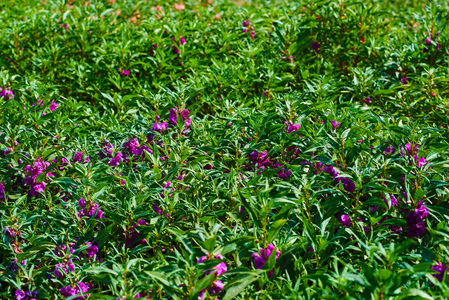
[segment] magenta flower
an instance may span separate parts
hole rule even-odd
[[[383,154],[384,152],[384,155],[392,154],[394,151],[394,149],[392,145],[390,145],[384,150]]]
[[[120,73],[120,74],[122,77],[126,77],[129,76],[130,72],[129,70],[122,70]]]
[[[140,219],[135,224],[129,227],[127,227],[125,231],[122,228],[122,237],[125,243],[126,247],[130,248],[132,249],[138,245],[144,245],[146,244],[146,240],[138,231],[137,233],[137,228],[141,226],[147,226],[147,225],[145,221],[146,220]]]
[[[86,284],[79,282],[74,287],[68,286],[61,288],[60,291],[63,296],[67,298],[81,293],[84,295],[73,298],[75,299],[87,299],[89,296],[89,294],[84,294],[87,292],[90,290],[90,287]]]
[[[334,179],[338,182],[337,183],[341,182],[345,191],[351,193],[353,193],[355,189],[355,183],[350,179],[346,177],[337,177]]]
[[[446,270],[449,269],[448,267],[447,267],[442,263],[437,263],[436,265],[431,267],[431,269],[438,272],[437,274],[431,274],[440,282],[444,281],[443,280],[443,277]]]
[[[210,295],[212,295],[220,293],[223,289],[225,285],[219,280],[215,280],[210,287],[205,289],[200,292],[198,299],[202,299],[207,289]],[[215,270],[214,274],[215,278],[223,274],[227,271],[227,267],[225,263],[221,262],[211,269]],[[221,254],[217,254],[210,257],[208,253],[206,252],[207,256],[203,256],[198,259],[197,263],[200,264],[211,259],[223,259],[223,256]],[[211,273],[211,271],[208,271],[204,273],[207,275]]]
[[[0,98],[3,97],[5,102],[6,101],[7,101],[13,97],[14,97],[14,96],[13,92],[9,89],[4,89],[0,88]]]
[[[269,244],[266,249],[260,249],[260,252],[256,252],[252,254],[252,258],[256,269],[262,269],[262,267],[263,267],[275,248],[273,244]],[[276,258],[277,260],[281,253],[279,250],[276,250],[276,255],[275,260]],[[268,278],[272,277],[273,272],[273,268],[268,274]]]
[[[368,105],[369,104],[371,104],[371,97],[368,97],[364,99],[363,98],[362,102]]]
[[[284,179],[288,179],[291,175],[291,171],[287,170],[284,169],[286,168],[283,168],[277,172],[279,178]]]
[[[183,36],[180,36],[180,44],[183,45],[186,43],[185,37],[184,39]]]
[[[401,83],[404,84],[408,84],[409,83],[409,79],[405,77],[401,79]]]
[[[426,163],[427,165],[427,163],[424,157],[422,157],[417,160],[416,161],[416,156],[415,158],[416,164],[419,168],[425,165]]]
[[[288,129],[288,133],[294,132],[298,131],[301,126],[302,125],[296,124],[291,124]]]
[[[117,166],[123,161],[123,154],[121,153],[119,153],[115,156],[117,157],[112,158],[109,162],[108,165],[116,167]]]
[[[34,297],[36,297],[37,293],[37,291],[26,292],[18,289],[15,292],[16,300],[35,300]]]
[[[50,105],[50,110],[54,112],[57,108],[58,106],[58,105],[53,99],[52,102]]]
[[[60,278],[67,274],[69,273],[67,272],[73,272],[74,268],[74,266],[71,259],[66,263],[56,264],[55,269],[53,273],[55,277]]]
[[[348,228],[350,227],[351,221],[348,215],[344,214],[340,216],[340,222],[342,226],[346,226]]]
[[[0,199],[3,199],[4,197],[5,191],[4,186],[1,182],[0,185]]]
[[[89,257],[91,258],[95,256],[96,252],[97,254],[99,250],[97,246],[92,244],[91,242],[88,242],[85,244],[91,246],[85,250],[88,256]]]
[[[425,223],[424,221],[428,215],[428,210],[422,201],[423,200],[419,200],[418,204],[415,210],[409,211],[409,215],[407,216],[406,220],[409,226],[409,236],[413,238],[414,237],[418,237],[424,234],[426,230]]]
[[[335,129],[339,127],[341,123],[339,122],[334,121],[336,120],[332,120],[331,124],[332,122],[332,127],[333,129],[331,130],[335,131]]]
[[[28,165],[24,168],[24,172],[26,176],[24,179],[25,184],[31,187],[29,193],[31,196],[37,196],[44,192],[46,185],[44,181],[40,182],[36,182],[36,178],[51,164],[38,158],[33,165],[34,166]],[[46,173],[46,179],[54,176],[52,173]]]
[[[77,152],[74,157],[73,160],[75,162],[82,162],[83,158],[83,153],[81,152]]]

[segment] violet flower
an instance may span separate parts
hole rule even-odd
[[[266,249],[260,249],[260,251],[258,252],[253,253],[251,257],[252,257],[254,264],[255,268],[258,269],[262,269],[262,267],[263,267],[275,248],[273,244],[269,244]],[[277,260],[281,253],[279,250],[276,250],[276,254],[275,260],[276,258]],[[270,278],[273,274],[273,268],[268,274],[268,278]]]

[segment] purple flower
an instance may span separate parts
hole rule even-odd
[[[141,226],[145,226],[147,225],[145,221],[146,220],[140,219],[135,224],[129,227],[127,227],[125,231],[122,228],[122,237],[125,242],[126,247],[131,248],[131,249],[137,246],[138,245],[142,245],[146,244],[146,239],[142,238],[142,236],[136,229]]]
[[[34,300],[36,299],[32,299],[37,296],[37,291],[26,292],[18,289],[15,292],[16,300]]]
[[[85,294],[90,288],[89,286],[81,282],[78,283],[72,288],[70,285],[62,288],[61,287],[60,291],[63,296],[67,298],[75,295],[83,293],[83,295],[84,296],[79,296],[73,299],[87,299],[89,296],[89,294]]]
[[[333,120],[332,120],[331,124],[332,122],[332,127],[333,129],[331,130],[336,131],[334,130],[340,126],[340,122],[335,122],[337,121]]]
[[[97,252],[98,254],[98,248],[97,246],[92,244],[91,242],[88,242],[85,244],[90,246],[90,247],[86,249],[86,254],[87,252],[88,257],[94,257]]]
[[[4,89],[0,88],[0,98],[3,97],[5,102],[6,101],[7,101],[13,97],[14,97],[14,96],[13,92],[9,89]]]
[[[4,197],[5,191],[4,186],[1,182],[0,185],[0,199],[3,199]]]
[[[181,45],[183,45],[187,42],[186,41],[183,37],[184,36],[180,36],[180,41]]]
[[[337,171],[335,170],[334,170],[333,166],[330,165],[326,165],[322,170],[326,173],[330,175],[334,178],[339,175]]]
[[[108,165],[112,166],[116,166],[115,167],[119,165],[123,160],[123,155],[122,153],[119,153],[115,156],[117,157],[112,158],[109,162]]]
[[[191,118],[188,118],[189,112],[189,110],[185,109],[181,111],[180,112],[178,108],[175,109],[174,108],[170,109],[169,121],[171,125],[176,126],[177,126],[177,120],[178,116],[181,116],[184,122],[184,126],[187,127],[189,127],[191,123]]]
[[[25,176],[24,181],[26,185],[30,186],[29,194],[32,196],[38,196],[39,194],[44,192],[46,185],[44,181],[40,182],[36,182],[36,178],[51,164],[38,158],[37,158],[33,166],[27,165],[24,169]],[[51,173],[47,173],[46,178],[55,176]]]
[[[298,131],[301,126],[302,125],[297,124],[293,124],[291,125],[290,125],[288,129],[288,133],[294,132]]]
[[[248,27],[250,25],[250,21],[246,19],[246,20],[243,21],[242,26],[243,27]]]
[[[340,222],[342,226],[346,226],[348,228],[350,227],[351,221],[348,215],[344,214],[340,216]]]
[[[287,170],[284,169],[286,168],[283,168],[277,172],[279,178],[284,179],[288,179],[291,175],[291,171]]]
[[[74,268],[74,266],[72,262],[72,260],[69,260],[67,264],[66,263],[56,264],[55,269],[53,273],[55,277],[60,278],[62,277],[69,272],[73,272]]]
[[[167,130],[169,124],[165,122],[161,122],[159,125],[156,121],[152,126],[151,131],[155,131],[161,133]]]
[[[408,84],[409,83],[409,79],[405,77],[401,79],[401,83],[404,84]]]
[[[225,263],[223,262],[220,263],[214,267],[212,268],[216,270],[215,274],[215,278],[216,277],[221,275],[227,271],[227,267]]]
[[[415,157],[416,164],[419,168],[425,165],[426,163],[427,165],[427,163],[424,157],[419,158],[416,162],[416,158]]]
[[[355,189],[355,184],[353,181],[346,177],[336,177],[335,180],[337,183],[338,186],[340,182],[341,182],[345,191],[351,193],[353,193]]]
[[[394,149],[392,145],[389,145],[384,151],[383,153],[386,155],[390,154],[394,152]]]
[[[316,53],[320,47],[320,44],[316,42],[313,42],[311,46],[312,50],[314,50]]]
[[[122,70],[120,74],[121,76],[125,77],[129,76],[130,72],[129,70]]]
[[[266,249],[260,249],[260,252],[256,252],[252,254],[252,258],[256,269],[262,269],[274,249],[275,248],[273,244],[269,244]],[[277,260],[281,253],[279,250],[276,250],[276,255],[275,260],[276,258]],[[273,270],[271,270],[268,274],[269,279],[273,274]]]
[[[73,160],[75,162],[82,162],[83,154],[82,152],[77,152],[74,157]]]
[[[424,221],[428,215],[428,210],[422,201],[421,199],[418,203],[418,204],[414,210],[409,211],[409,215],[407,216],[406,220],[409,226],[409,236],[412,237],[418,237],[424,234],[426,230],[425,223]]]
[[[368,105],[371,104],[371,97],[368,97],[363,100],[361,101],[364,103]]]
[[[446,270],[449,269],[448,267],[447,267],[442,263],[437,263],[436,265],[431,267],[431,269],[438,272],[437,274],[432,274],[432,276],[436,277],[439,282],[442,282],[443,278],[443,276]]]
[[[58,105],[53,99],[52,102],[50,106],[50,110],[54,112],[57,108]]]

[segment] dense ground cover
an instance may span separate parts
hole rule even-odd
[[[0,166],[0,298],[5,299],[291,299],[447,299],[449,295],[448,157],[449,151],[448,3],[444,1],[280,1],[150,1],[125,0],[59,1],[4,0],[0,2]]]

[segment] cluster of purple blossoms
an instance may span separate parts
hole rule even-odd
[[[117,153],[115,157],[111,158],[111,159],[108,163],[109,166],[117,167],[122,161],[123,163],[123,153],[119,152],[120,153]]]
[[[137,246],[138,245],[142,245],[146,244],[146,239],[142,238],[142,235],[135,230],[140,226],[147,226],[147,225],[145,221],[146,220],[140,219],[133,226],[129,227],[127,227],[124,231],[122,228],[122,239],[124,240],[126,248],[133,248]]]
[[[4,101],[7,101],[13,97],[14,97],[14,96],[13,92],[9,89],[4,89],[0,88],[0,98],[2,98],[3,96]]]
[[[145,152],[143,151],[149,152],[151,155],[152,151],[153,150],[149,149],[146,145],[139,146],[139,144],[137,138],[135,138],[125,143],[123,146],[125,154],[129,155],[133,155],[138,161],[138,157],[141,157],[142,162],[145,157]],[[129,156],[125,156],[124,160],[129,160]]]
[[[242,28],[242,32],[247,33],[249,31],[248,28],[250,25],[250,21],[246,19],[245,19],[242,24],[243,30]],[[254,28],[252,25],[250,28],[251,32],[250,30],[251,39],[254,40],[255,36]]]
[[[112,154],[114,149],[113,145],[109,143],[109,140],[106,140],[102,147],[103,151],[100,150],[98,154],[101,160],[107,157],[110,158],[112,158]]]
[[[60,278],[67,274],[69,273],[67,272],[73,272],[74,269],[73,260],[69,260],[66,262],[60,263],[55,265],[55,269],[53,273],[53,274],[56,278]]]
[[[301,125],[297,124],[292,124],[294,123],[290,121],[290,122],[285,121],[284,123],[288,128],[288,133],[296,132],[300,129]],[[282,130],[285,131],[285,128]]]
[[[186,40],[181,34],[179,42],[175,42],[176,44],[174,45],[170,45],[171,49],[172,47],[172,52],[175,54],[179,55],[180,53],[180,52],[177,46],[182,45],[184,45],[186,42]],[[174,41],[175,41],[175,39],[174,37],[170,38]],[[182,63],[178,63],[178,65],[182,65]]]
[[[413,238],[414,237],[418,237],[424,234],[426,230],[425,223],[424,221],[428,215],[428,210],[422,201],[423,200],[419,200],[418,204],[414,210],[409,211],[409,215],[407,216],[406,220],[409,226],[409,236]]]
[[[432,33],[429,33],[429,38],[425,40],[424,44],[425,44],[426,47],[424,47],[423,52],[425,53],[429,52],[430,47],[431,49],[432,43],[433,42],[435,42],[439,35],[438,31],[437,33],[436,31],[434,39]],[[435,50],[440,50],[440,44],[436,44],[435,46]]]
[[[257,170],[261,170],[257,173],[259,174],[269,165],[270,161],[268,157],[267,152],[265,149],[264,151],[260,152],[254,151],[250,153],[249,160],[249,166],[246,167],[247,170],[252,170],[255,166]]]
[[[24,173],[27,175],[24,179],[26,185],[30,187],[29,195],[33,196],[37,196],[42,193],[43,193],[46,186],[45,181],[36,182],[36,178],[50,165],[50,163],[39,158],[38,157],[33,166],[27,165],[24,169]],[[46,173],[46,178],[55,176],[51,173]]]
[[[85,216],[90,218],[91,217],[95,217],[97,220],[105,217],[101,209],[98,208],[98,204],[96,204],[93,200],[88,206],[83,198],[80,198],[78,202],[78,206],[82,208],[82,209],[77,212],[78,217],[81,218]]]
[[[3,199],[5,194],[5,191],[3,183],[0,183],[0,199]]]
[[[405,150],[404,148],[401,148],[401,156],[405,155],[410,157],[410,165],[415,165],[420,168],[421,167],[427,164],[427,163],[424,157],[418,157],[418,153],[419,147],[416,145],[413,146],[411,143],[407,143],[405,146]]]
[[[70,257],[75,251],[76,250],[72,247],[75,246],[75,243],[71,242],[72,243],[69,243],[68,253],[66,252],[67,246],[65,245],[60,245],[56,247],[57,248],[53,251],[56,256],[61,257]]]
[[[184,125],[187,129],[190,125],[191,123],[191,119],[192,118],[188,117],[189,113],[189,110],[185,109],[184,108],[181,112],[177,106],[176,109],[172,108],[169,113],[169,117],[168,119],[170,124],[174,126],[177,126],[177,122],[178,116],[180,116],[184,122]]]
[[[78,151],[78,153],[77,151],[73,158],[73,162],[77,162],[82,163],[83,161],[83,155],[84,157],[83,153]],[[84,160],[84,164],[90,164],[90,159],[88,155]]]
[[[442,262],[438,263],[434,266],[431,267],[431,269],[438,272],[437,274],[431,274],[440,282],[442,282],[445,271],[449,269],[449,268],[444,265],[445,264],[441,263]]]
[[[35,300],[37,299],[33,298],[37,296],[37,291],[26,292],[18,289],[15,292],[16,300]]]
[[[198,298],[200,300],[202,300],[207,290],[210,295],[217,295],[223,290],[224,286],[223,282],[220,280],[216,280],[214,281],[213,281],[211,286],[201,291]],[[208,275],[215,271],[214,276],[216,278],[221,275],[225,273],[227,271],[227,267],[225,263],[221,262],[214,267],[213,267],[211,271],[207,271],[204,275]],[[199,258],[197,262],[198,264],[203,263],[211,259],[224,259],[222,255],[221,254],[211,255],[207,254],[206,252],[207,256],[203,256]]]
[[[258,252],[253,253],[251,257],[252,257],[254,264],[255,268],[258,269],[262,269],[266,262],[268,260],[274,249],[275,248],[273,244],[269,244],[266,248],[267,249],[262,249]],[[276,250],[275,258],[277,260],[281,253],[279,250]],[[268,274],[268,278],[270,278],[273,274],[273,268]]]
[[[76,295],[81,294],[83,294],[73,299],[78,299],[76,300],[83,299],[87,299],[90,295],[91,294],[86,294],[93,286],[86,284],[82,282],[78,282],[75,286],[67,286],[60,289],[61,294],[65,297],[68,298]]]
[[[57,109],[58,105],[53,99],[49,107],[50,111],[54,112]],[[37,106],[40,109],[45,102],[45,100],[38,99],[36,104],[33,103],[32,105],[33,107]],[[44,108],[44,111],[42,114],[42,116],[43,116],[47,115],[47,111],[46,113],[45,110],[48,108]],[[42,111],[39,109],[38,112]]]
[[[334,130],[337,129],[340,125],[342,123],[338,122],[334,121],[336,120],[332,120],[331,125],[332,123],[332,131],[336,131]]]
[[[324,167],[321,167],[321,170],[328,174],[332,176],[337,186],[341,183],[343,187],[344,190],[349,193],[353,193],[356,187],[354,182],[350,179],[346,177],[343,177],[339,176],[339,174],[333,167],[329,165],[325,165]]]
[[[18,261],[17,259],[13,259],[8,267],[8,270],[12,272],[17,272],[18,270]],[[20,262],[20,266],[21,264],[22,266],[26,265],[27,261],[28,260],[24,260]]]

